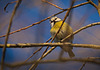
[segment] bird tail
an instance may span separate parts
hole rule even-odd
[[[68,53],[71,58],[74,57],[75,57],[75,55],[71,49],[69,52],[68,50]]]
[[[71,58],[75,56],[75,55],[72,50],[72,47],[62,46],[60,47],[66,52],[68,52],[69,56],[70,58],[71,56]]]

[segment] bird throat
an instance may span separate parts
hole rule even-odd
[[[51,28],[55,25],[56,21],[53,21],[51,24]]]

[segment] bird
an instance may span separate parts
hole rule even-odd
[[[61,42],[62,38],[63,39],[70,34],[74,33],[73,32],[72,28],[68,23],[64,22],[64,25],[63,23],[62,27],[59,32],[56,36],[54,40],[54,42]],[[63,20],[55,16],[54,16],[50,19],[51,29],[50,31],[51,35],[52,39],[53,38],[55,34],[56,34],[60,27],[63,21]],[[74,47],[64,46],[60,46],[66,53],[67,51],[70,58],[75,57],[75,55],[72,50],[73,48]],[[74,38],[74,36],[70,37],[70,38],[65,40],[63,43],[67,42],[72,43]]]

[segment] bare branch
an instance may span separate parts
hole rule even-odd
[[[76,34],[83,30],[96,25],[100,25],[100,22],[95,22],[97,23],[94,23],[87,25],[83,27],[82,27],[74,32],[73,33],[73,34],[68,35],[68,36],[61,40],[61,42],[62,42],[67,39]]]
[[[95,57],[91,58],[92,57],[88,58],[62,58],[61,60],[57,59],[47,60],[42,60],[38,62],[41,63],[57,63],[66,62],[73,61],[80,62],[84,62],[96,64],[100,64],[100,60],[95,60],[98,58],[100,58],[100,57]],[[5,66],[13,68],[15,67],[27,65],[33,64],[33,63],[37,61],[35,60],[33,61],[32,61],[25,63],[23,62],[11,64],[10,63],[6,63]]]
[[[35,70],[36,66],[37,67],[39,62],[45,57],[53,50],[57,47],[53,47],[49,50],[41,57],[33,64],[32,65],[29,69],[29,70],[33,70],[31,69]]]
[[[4,11],[9,12],[5,10],[7,9],[5,8],[7,8],[9,4],[16,3],[18,2],[16,1],[14,1],[9,3],[4,7]]]
[[[29,70],[35,69],[38,65],[40,63],[60,62],[75,61],[84,62],[80,69],[81,70],[82,70],[86,63],[87,62],[93,63],[100,64],[100,60],[94,60],[96,59],[100,59],[100,57],[96,57],[80,58],[62,58],[59,60],[60,59],[48,60],[41,60],[45,57],[51,52],[58,46],[65,46],[65,45],[67,46],[74,47],[89,48],[100,49],[100,45],[88,44],[78,44],[66,43],[68,42],[64,43],[52,43],[52,42],[55,38],[56,36],[59,32],[64,22],[69,14],[70,10],[74,8],[82,6],[87,4],[91,4],[93,6],[98,10],[98,9],[97,5],[92,2],[92,0],[87,0],[88,2],[83,3],[73,6],[74,2],[72,2],[72,4],[70,8],[66,9],[64,9],[52,3],[45,0],[42,0],[42,1],[47,3],[57,8],[62,10],[62,11],[52,15],[38,22],[37,22],[25,27],[12,32],[10,32],[11,27],[13,18],[16,12],[16,10],[21,2],[21,0],[17,0],[19,1],[14,1],[10,3],[7,4],[4,9],[6,12],[6,9],[8,5],[16,2],[16,4],[13,12],[11,18],[9,25],[7,34],[5,35],[0,36],[0,38],[2,37],[6,37],[5,40],[5,44],[0,44],[0,48],[3,48],[3,54],[1,64],[1,70],[3,70],[4,62],[5,55],[6,49],[7,48],[19,48],[34,47],[41,47],[33,53],[30,57],[23,62],[18,64],[5,64],[6,66],[11,67],[15,67],[25,65],[32,64],[32,65]],[[49,40],[45,43],[25,43],[11,44],[7,44],[9,35],[12,34],[16,33],[17,32],[21,32],[19,31],[25,30],[35,25],[39,24],[44,21],[45,21],[53,16],[55,16],[64,12],[67,11],[62,23],[61,27],[59,29],[55,35],[52,39],[50,43],[47,43]],[[100,25],[100,22],[96,22],[98,23],[93,23],[83,27],[74,32],[72,32],[74,33],[67,36],[67,37],[60,41],[62,42],[67,39],[76,34],[85,29],[96,25]],[[43,53],[41,57],[37,60],[35,60],[30,62],[24,63],[27,61],[35,54],[43,48],[44,46],[48,46],[44,52]],[[49,46],[53,47],[52,48],[48,50]],[[76,0],[72,0],[74,1]]]
[[[76,47],[89,48],[100,49],[100,45],[88,44],[78,44],[64,43],[20,43],[18,44],[7,44],[7,48],[27,48],[25,47],[29,48],[32,47],[36,47],[45,46],[43,47],[49,46],[53,47],[54,46],[64,46],[64,45],[72,47]],[[3,48],[4,44],[0,44],[0,48]]]
[[[29,69],[30,70],[34,69],[35,70],[38,65],[39,61],[41,60],[46,56],[53,50],[57,47],[53,47],[44,54],[33,64],[32,65]],[[57,35],[60,31],[60,30],[62,27],[64,23],[70,12],[74,3],[74,1],[73,1],[70,9],[68,9],[68,11],[66,13],[64,18],[60,27],[52,39],[50,43],[53,42],[53,41]],[[47,46],[47,48],[48,48],[48,47]]]
[[[12,16],[11,16],[8,28],[6,35],[5,42],[3,49],[3,52],[1,62],[1,70],[3,70],[4,66],[3,68],[5,56],[7,43],[8,42],[9,34],[11,29],[13,18],[15,14],[17,9],[19,6],[21,2],[21,0],[17,0],[19,1],[17,2],[14,9],[12,13]]]
[[[25,63],[31,58],[44,47],[42,45],[39,49],[34,52],[33,53],[31,56],[26,59],[23,63]],[[46,43],[50,41],[52,38],[49,38],[46,42]]]
[[[100,17],[100,0],[98,0],[98,13]]]
[[[85,61],[79,70],[82,70],[86,63]]]
[[[42,46],[37,50],[28,58],[23,62],[26,62],[38,52],[44,47]],[[52,38],[49,38],[46,42],[46,43],[50,41]]]
[[[92,5],[98,10],[98,8],[96,4],[94,4],[91,0],[87,1]]]
[[[64,9],[52,3],[45,0],[42,0],[42,1],[47,3],[61,10],[65,10]]]
[[[66,9],[62,11],[52,15],[53,16],[50,16],[38,22],[34,23],[31,25],[25,27],[17,30],[9,33],[10,34],[8,35],[13,34],[17,32],[21,32],[19,31],[25,30],[35,25],[39,24],[44,21],[47,21],[45,20],[52,18],[50,17],[55,16],[64,12],[68,10],[69,9],[71,9],[69,8],[67,9]],[[90,3],[88,2],[84,2],[86,3],[83,3],[76,5],[71,8],[73,8],[79,7]],[[1,36],[0,37],[1,38],[6,36],[7,35],[3,35]]]

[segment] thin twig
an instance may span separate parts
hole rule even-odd
[[[98,12],[100,18],[100,0],[98,0],[98,4],[97,8],[98,6]]]
[[[87,62],[85,60],[84,62],[80,68],[79,70],[82,70],[84,66],[85,66]],[[96,57],[97,58],[93,57],[89,57],[86,59],[100,59],[100,58]]]
[[[98,58],[100,58],[100,57],[96,57],[90,58],[89,59],[85,57],[86,58],[62,58],[62,61],[58,59],[54,59],[50,60],[52,59],[48,60],[49,59],[45,60],[42,60],[38,62],[43,64],[44,63],[56,63],[67,62],[72,61],[81,62],[85,62],[89,63],[98,64],[100,65],[100,60],[95,60]],[[25,63],[24,62],[16,63],[10,64],[12,63],[5,63],[5,66],[13,68],[15,67],[27,65],[33,64],[33,63],[37,61],[35,60],[33,61],[32,61]]]
[[[8,42],[9,34],[11,29],[13,18],[15,14],[17,9],[19,6],[21,2],[21,0],[17,0],[19,1],[17,2],[13,11],[12,14],[9,24],[8,29],[6,34],[5,43],[3,49],[3,53],[1,63],[1,70],[3,70],[4,66],[3,68],[5,56],[7,43]]]
[[[33,53],[31,56],[26,59],[23,63],[25,63],[31,58],[44,47],[42,45],[39,49],[34,52]],[[46,43],[50,41],[52,38],[49,38],[46,42]]]
[[[43,56],[43,59],[47,54],[48,56],[48,52],[50,53],[52,50],[56,48],[54,47],[50,48],[52,49],[50,52],[50,50],[48,51],[44,54],[43,52],[44,55]],[[95,7],[97,7],[93,4],[95,3],[89,3],[91,4]],[[42,57],[41,57],[39,61],[38,61],[39,63],[42,58]],[[71,37],[73,35],[72,33]],[[71,43],[70,46],[72,46]],[[26,27],[25,29],[27,29]],[[76,33],[78,33],[77,31]],[[65,11],[65,10],[64,9],[64,11]],[[46,20],[47,20],[47,19],[46,18]],[[44,19],[44,21],[45,21],[45,20]],[[41,23],[41,22],[40,21],[40,23]],[[30,27],[31,27],[31,26],[30,25]],[[22,28],[22,30],[23,30],[23,29]],[[21,31],[21,30],[20,29],[20,31]],[[18,30],[18,32],[19,32],[19,31]],[[80,32],[80,31],[79,30],[79,32]],[[9,33],[8,34],[9,36]],[[75,35],[75,34],[74,33],[74,35]],[[67,39],[67,38],[66,37],[66,39]]]
[[[7,8],[9,4],[16,3],[18,2],[16,1],[12,1],[14,2],[6,3],[8,4],[4,7],[4,11],[9,12],[5,10],[7,9],[5,8]]]
[[[90,0],[88,2],[92,5],[98,10],[98,6],[95,4]]]
[[[36,46],[34,47],[39,46],[59,46],[64,44],[62,43],[56,43],[58,44],[54,43],[56,44],[50,43],[52,44],[48,43],[32,43],[34,44],[30,43],[23,44],[19,43],[21,44],[7,44],[7,48],[21,48],[22,45],[22,48],[34,46],[32,47]],[[74,35],[81,31],[85,29],[96,25],[100,25],[100,22],[95,22],[97,23],[94,23],[87,25],[83,27],[82,27],[74,32],[72,32],[74,33],[67,36],[67,37],[60,41],[63,41],[68,38],[72,35]],[[82,45],[88,48],[89,48],[89,46],[95,47],[98,48],[96,45],[92,45],[86,44],[87,45],[83,44],[78,45],[80,44],[78,44],[74,45],[76,44],[71,44],[71,46],[75,46],[82,47]],[[2,44],[0,44],[0,48],[1,48],[5,45]],[[67,45],[67,44],[66,43],[66,45]],[[98,46],[99,46],[99,45],[98,44]]]
[[[82,70],[84,68],[82,67],[86,67],[85,66],[87,62],[88,61],[84,61],[84,62],[80,68],[79,70]],[[100,59],[100,57],[89,57],[86,59],[91,59],[95,60],[96,59]]]
[[[82,70],[86,63],[87,62],[84,62],[79,70]]]
[[[31,57],[32,57],[39,51],[44,47],[42,45],[40,48],[33,53],[30,57],[25,60],[26,63]],[[52,38],[49,38],[46,42],[46,43],[50,41]]]
[[[100,22],[95,22],[97,23],[94,23],[87,25],[83,27],[82,27],[74,32],[73,33],[73,34],[68,35],[68,36],[61,40],[61,42],[62,42],[74,35],[78,33],[83,30],[96,25],[100,25]]]
[[[49,47],[48,45],[42,55],[43,56],[47,51]]]
[[[42,1],[47,3],[61,10],[65,10],[64,9],[52,3],[45,0],[42,0]]]
[[[61,25],[59,29],[52,39],[50,43],[52,43],[55,38],[60,31],[60,30],[62,27],[67,17],[68,16],[71,9],[71,7],[67,12],[65,16]],[[43,53],[41,57],[45,54],[44,53],[46,53],[46,52],[49,47],[48,45],[46,49]],[[35,65],[34,67],[36,68]],[[36,64],[36,66],[37,66],[37,65]]]
[[[53,16],[50,16],[38,22],[34,23],[31,25],[25,27],[17,30],[9,33],[10,34],[8,35],[13,34],[17,32],[21,32],[19,31],[25,30],[35,25],[39,24],[44,21],[47,21],[45,20],[52,18],[50,17],[55,16],[64,12],[68,10],[69,9],[71,9],[69,8],[67,9],[66,9],[62,11],[52,15]],[[82,3],[74,6],[72,8],[76,8],[84,5],[89,4],[89,2],[84,2],[86,3]],[[0,37],[1,38],[6,36],[7,35],[3,35],[1,36]]]
[[[29,70],[33,70],[31,69],[35,70],[38,65],[39,62],[46,56],[53,50],[57,47],[53,47],[49,50],[41,57],[33,64],[32,65],[29,69]]]
[[[38,61],[34,63],[29,69],[29,70],[33,70],[31,69],[35,70],[38,65],[39,61],[40,61],[46,56],[53,50],[57,47],[53,47],[49,50],[42,56],[37,60]],[[74,1],[73,1],[70,9],[68,9],[68,11],[66,13],[61,25],[59,29],[52,39],[51,42],[53,41],[59,32],[63,25],[66,19],[69,14],[70,10],[71,10],[74,3]]]
[[[31,58],[44,47],[40,47],[39,49],[35,51],[32,55],[25,60],[24,63],[26,62]]]

